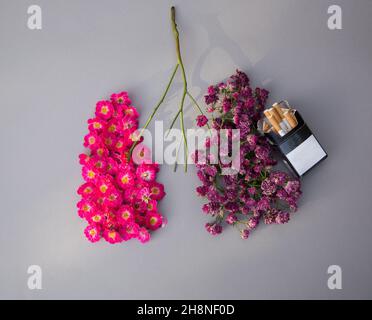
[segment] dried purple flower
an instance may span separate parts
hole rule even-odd
[[[241,238],[245,240],[246,238],[247,240],[250,234],[250,231],[247,229],[245,229],[241,231]]]
[[[225,220],[226,222],[227,223],[231,225],[235,223],[238,220],[236,215],[232,214],[229,214]]]
[[[255,229],[259,223],[259,218],[257,217],[252,217],[250,218],[249,218],[247,222],[247,226],[251,229]]]
[[[198,117],[197,115],[196,123],[197,121],[197,126],[202,127],[206,125],[208,121],[208,118],[204,115],[199,115]]]
[[[197,188],[197,194],[209,200],[203,207],[203,211],[214,218],[214,221],[206,224],[206,230],[213,235],[221,233],[223,224],[238,226],[237,221],[244,221],[247,227],[240,232],[243,239],[247,239],[251,231],[255,229],[262,219],[265,224],[280,224],[287,223],[290,217],[289,212],[297,210],[297,202],[301,194],[299,180],[294,180],[286,173],[278,171],[272,172],[272,166],[277,163],[272,154],[272,148],[265,136],[259,135],[257,126],[257,122],[262,116],[262,112],[268,96],[268,91],[260,88],[251,89],[249,79],[245,73],[238,71],[224,83],[209,87],[205,100],[208,112],[214,112],[213,118],[210,123],[212,128],[218,131],[227,129],[227,136],[234,141],[240,140],[240,150],[239,157],[233,157],[233,165],[241,165],[238,174],[232,175],[222,175],[222,169],[231,167],[221,162],[229,153],[229,148],[220,144],[219,136],[212,137],[206,144],[207,149],[213,146],[218,146],[220,151],[218,159],[211,153],[207,153],[207,163],[197,165],[197,175],[203,185]],[[199,116],[196,121],[199,126],[205,126],[206,118]],[[239,129],[239,136],[232,133],[232,129]],[[285,208],[286,212],[279,210],[279,206]]]
[[[288,222],[290,219],[290,214],[287,212],[279,212],[276,217],[275,220],[276,223],[281,224],[288,223]]]

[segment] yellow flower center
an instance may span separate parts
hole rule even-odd
[[[124,144],[120,141],[118,141],[116,145],[117,148],[121,148],[123,145]]]
[[[153,195],[154,194],[159,194],[160,190],[158,189],[160,188],[154,187],[151,189]]]
[[[88,177],[90,178],[94,178],[95,177],[95,173],[94,172],[90,170],[89,172],[88,170]]]
[[[124,184],[127,184],[129,181],[128,176],[124,176],[121,178],[121,182]]]
[[[106,192],[108,188],[107,185],[101,185],[100,187],[100,191],[103,193],[105,193]]]
[[[90,145],[91,144],[94,144],[95,142],[95,138],[93,137],[89,137],[88,141]]]
[[[122,215],[122,217],[125,221],[126,220],[130,217],[130,215],[128,211],[124,211]]]
[[[92,188],[91,187],[87,187],[84,192],[87,193],[91,193],[92,192]]]
[[[101,124],[99,122],[95,122],[94,121],[93,126],[95,129],[100,129],[101,128]]]
[[[94,215],[96,216],[93,216],[92,220],[95,222],[99,222],[101,219],[102,218],[98,215]]]
[[[111,239],[115,239],[116,235],[116,232],[109,232],[108,235]]]
[[[96,168],[102,168],[103,164],[101,161],[98,161],[96,164]]]
[[[157,222],[157,218],[153,217],[151,218],[150,219],[150,223],[151,225],[155,225]]]
[[[101,110],[101,114],[102,112],[105,116],[108,112],[108,108],[105,104],[105,106],[102,106]]]
[[[95,229],[93,229],[89,231],[89,233],[91,236],[95,236],[97,233]]]

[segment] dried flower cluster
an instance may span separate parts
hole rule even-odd
[[[214,115],[210,121],[203,115],[197,117],[196,121],[198,126],[202,127],[209,122],[213,128],[218,131],[222,129],[240,129],[240,169],[238,173],[233,175],[222,175],[221,172],[224,165],[221,161],[214,165],[211,160],[201,165],[196,162],[198,176],[203,185],[197,187],[197,194],[207,199],[208,203],[203,206],[204,213],[212,217],[213,221],[206,224],[207,231],[212,235],[221,234],[224,225],[231,225],[238,228],[243,239],[247,239],[251,231],[257,227],[260,221],[266,224],[283,224],[289,221],[290,213],[297,210],[297,202],[301,194],[299,179],[292,179],[286,172],[272,171],[272,166],[276,164],[272,154],[272,149],[266,137],[260,134],[257,129],[257,121],[261,118],[268,95],[268,90],[257,88],[253,91],[250,86],[249,79],[245,73],[238,71],[235,75],[231,76],[226,83],[222,83],[208,88],[208,94],[204,97],[208,112]],[[218,140],[208,139],[207,143],[209,148],[213,143],[219,144]]]
[[[110,100],[97,102],[96,107],[95,118],[87,120],[89,132],[84,138],[84,146],[90,150],[90,155],[83,154],[79,156],[82,167],[82,175],[85,181],[79,188],[77,192],[82,198],[77,204],[79,216],[88,222],[85,232],[86,237],[92,242],[96,242],[102,237],[110,243],[118,243],[133,238],[137,238],[143,243],[150,239],[150,230],[156,230],[165,223],[165,219],[157,210],[157,202],[165,196],[164,186],[156,181],[156,175],[159,169],[158,165],[151,162],[151,156],[148,149],[141,145],[136,147],[132,157],[128,160],[128,153],[133,144],[138,138],[138,113],[135,107],[131,106],[131,102],[126,91],[118,94],[112,94]]]

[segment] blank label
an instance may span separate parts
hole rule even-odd
[[[304,174],[307,171],[326,156],[326,153],[313,135],[308,138],[301,144],[286,155],[286,156],[298,173],[300,175]]]

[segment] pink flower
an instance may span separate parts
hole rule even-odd
[[[114,108],[110,101],[98,101],[96,105],[96,116],[102,119],[106,120],[110,119],[114,111]]]
[[[138,189],[130,185],[124,190],[124,198],[126,202],[132,203],[137,199]]]
[[[196,119],[197,125],[197,126],[202,127],[206,125],[208,121],[208,118],[204,115],[199,115],[199,117],[198,115]]]
[[[155,212],[147,212],[146,217],[146,226],[151,230],[155,230],[159,228],[162,224],[162,217],[159,213]]]
[[[134,149],[132,155],[132,160],[133,160],[135,164],[139,165],[144,163],[148,164],[151,163],[151,154],[150,149],[145,146],[141,143],[142,144],[138,144]]]
[[[105,171],[107,165],[106,161],[105,161],[101,158],[96,156],[92,156],[89,162],[89,165],[93,167],[98,173],[101,173]]]
[[[99,136],[95,133],[88,133],[84,138],[84,146],[92,150],[94,150],[98,148],[101,144],[101,140]]]
[[[116,93],[112,94],[110,98],[112,102],[115,106],[122,105],[129,105],[131,104],[131,100],[129,99],[128,94],[127,92],[121,92],[117,94]]]
[[[94,203],[91,201],[83,198],[77,203],[78,211],[78,215],[82,218],[84,218],[91,214],[95,208]]]
[[[141,200],[134,200],[132,204],[135,211],[139,213],[141,213],[145,211],[147,207],[147,203]]]
[[[96,211],[93,210],[89,215],[86,215],[86,220],[91,224],[99,224],[103,223],[104,219],[103,213]]]
[[[156,182],[154,182],[150,184],[151,198],[155,200],[161,200],[165,195],[164,189],[164,185]]]
[[[85,154],[80,154],[79,157],[79,164],[84,165],[88,164],[89,162],[91,157]]]
[[[145,243],[149,241],[150,239],[150,234],[146,228],[143,227],[139,229],[138,234],[138,239],[139,239],[141,243]]]
[[[147,182],[151,182],[155,180],[156,176],[156,170],[152,165],[146,164],[142,164],[137,167],[136,174],[138,178],[143,180]]]
[[[151,199],[151,193],[149,188],[147,187],[142,187],[139,191],[137,197],[143,202],[148,203]]]
[[[102,132],[105,127],[106,123],[105,121],[99,118],[88,119],[88,128],[90,132],[95,132],[97,133]]]
[[[108,242],[112,244],[119,243],[123,240],[119,233],[120,232],[114,231],[116,230],[105,229],[103,235],[104,239]]]
[[[121,125],[116,121],[118,120],[111,120],[108,124],[106,128],[106,132],[109,134],[118,134],[121,130]]]
[[[85,181],[89,182],[93,182],[94,181],[98,178],[99,174],[97,170],[97,169],[88,165],[82,167],[82,175]]]
[[[124,115],[124,117],[129,118],[134,118],[134,119],[138,118],[139,115],[137,111],[134,107],[130,106],[126,106],[128,107],[124,107],[123,111]]]
[[[157,201],[155,200],[149,200],[146,207],[147,211],[156,211],[157,209]]]
[[[128,223],[134,221],[134,211],[132,207],[127,205],[124,205],[120,207],[116,213],[116,215],[118,222],[124,225]]]
[[[89,182],[85,183],[79,187],[77,193],[83,197],[83,198],[87,198],[92,196],[94,194],[95,190],[95,185],[92,183]]]
[[[99,192],[103,195],[107,194],[113,187],[111,182],[109,178],[101,178],[97,181],[96,186]]]
[[[128,187],[129,186],[133,185],[135,179],[135,175],[132,172],[128,171],[121,171],[117,174],[116,179],[117,181],[120,187],[121,187],[124,189]]]
[[[96,242],[100,240],[100,230],[98,226],[96,225],[89,225],[85,228],[84,232],[88,240],[92,242],[92,243]]]
[[[98,149],[92,150],[92,155],[96,155],[97,157],[104,158],[108,156],[108,151],[106,147],[102,145],[97,148]]]
[[[131,119],[124,118],[122,121],[122,128],[123,132],[128,131],[130,133],[134,132],[137,129],[138,125],[138,121],[134,119],[129,118]]]
[[[112,158],[107,158],[107,170],[106,168],[107,173],[113,176],[117,174],[118,170],[118,165],[116,161]]]
[[[105,134],[107,135],[103,136],[103,142],[106,147],[110,150],[113,150],[114,147],[117,139],[116,140],[116,136],[112,134]]]
[[[125,241],[130,239],[132,238],[136,238],[138,235],[139,230],[139,226],[137,223],[133,222],[129,222],[123,227],[122,232],[122,236]]]
[[[116,190],[113,188],[112,188],[104,198],[103,202],[103,206],[110,208],[115,208],[119,206],[122,202],[122,197],[120,193]]]

